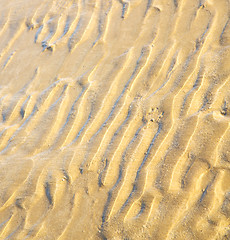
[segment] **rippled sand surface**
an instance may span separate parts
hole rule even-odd
[[[230,0],[43,0],[0,0],[0,239],[75,240],[101,239],[128,240],[150,239],[157,240],[230,239],[230,9]]]

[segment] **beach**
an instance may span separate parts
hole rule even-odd
[[[159,240],[205,240],[230,239],[230,45],[230,2],[226,0],[86,0],[1,0],[0,9],[0,183],[0,239],[73,240],[97,239],[130,240],[148,239]]]

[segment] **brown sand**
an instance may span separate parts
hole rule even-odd
[[[1,0],[0,5],[0,151],[0,239],[74,240],[83,239],[157,239],[230,239],[230,30],[230,0],[65,0]]]

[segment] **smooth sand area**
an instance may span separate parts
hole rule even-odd
[[[45,240],[166,240],[215,240],[230,239],[230,9],[230,0],[42,0],[0,0],[0,240],[22,240],[26,239]]]

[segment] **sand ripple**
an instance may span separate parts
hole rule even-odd
[[[59,239],[169,239],[230,239],[230,78],[230,33],[229,12],[230,4],[228,0],[196,0],[192,1],[178,0],[53,0],[41,1],[2,0],[0,10],[0,178],[0,239]]]

